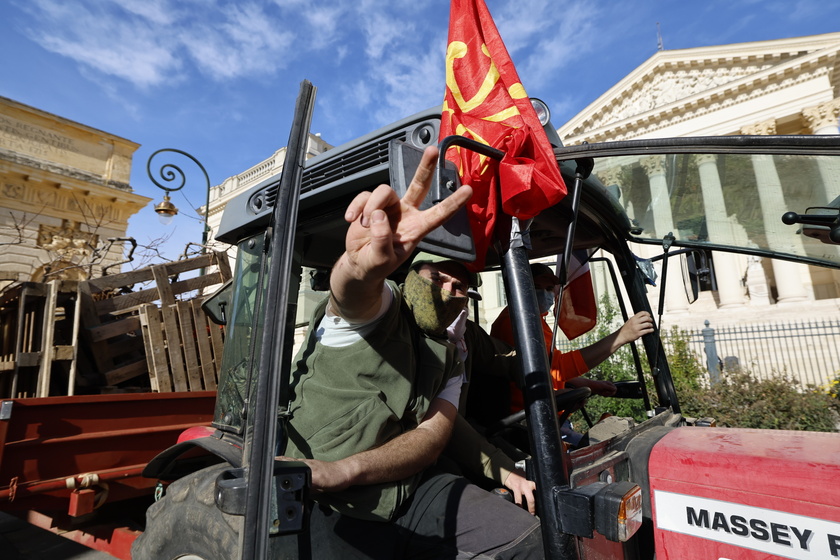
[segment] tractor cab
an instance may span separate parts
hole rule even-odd
[[[636,373],[614,397],[639,401],[647,412],[644,420],[612,418],[590,427],[589,444],[575,449],[562,443],[560,429],[565,414],[586,405],[588,389],[554,394],[549,378],[529,264],[536,261],[553,263],[561,275],[567,272],[572,253],[606,270],[623,319],[644,310],[659,320],[671,297],[689,306],[712,269],[722,275],[736,270],[737,261],[752,256],[840,269],[840,137],[732,137],[635,141],[564,147],[555,142],[554,154],[570,194],[528,222],[507,218],[486,257],[486,272],[500,271],[505,298],[513,316],[525,409],[518,417],[503,419],[507,427],[516,424],[529,435],[528,474],[536,483],[547,558],[681,558],[667,547],[699,547],[720,557],[765,558],[755,550],[782,555],[760,538],[777,529],[746,523],[746,539],[719,539],[717,511],[725,512],[729,537],[738,537],[739,508],[749,508],[754,520],[768,504],[762,501],[762,487],[769,477],[782,477],[780,468],[811,462],[811,484],[797,487],[793,473],[772,486],[790,486],[785,503],[773,507],[774,523],[792,525],[813,504],[821,521],[810,529],[824,539],[840,533],[840,496],[825,489],[836,487],[838,438],[832,434],[829,445],[812,445],[806,434],[780,448],[769,435],[711,428],[708,422],[684,418],[659,329],[632,344]],[[299,538],[301,558],[306,557],[307,468],[301,463],[273,462],[281,447],[293,354],[314,304],[327,295],[329,270],[344,250],[345,209],[355,195],[384,183],[399,189],[412,175],[420,150],[438,142],[440,109],[433,109],[399,121],[306,161],[287,161],[283,176],[272,176],[229,202],[216,238],[237,247],[234,280],[204,306],[227,327],[222,378],[219,384],[213,436],[183,443],[161,455],[145,473],[170,485],[163,499],[150,509],[147,530],[134,547],[138,558],[177,558],[180,553],[203,557],[265,557],[275,539]],[[470,253],[469,227],[458,216],[420,248],[425,251],[461,258]],[[718,478],[725,466],[711,458],[699,461],[700,440],[724,457],[767,468],[735,488]],[[201,510],[202,536],[214,535],[214,550],[198,550],[187,527],[192,509]],[[443,164],[431,197],[443,197],[458,177]],[[270,316],[264,310],[282,295],[282,315]],[[684,476],[676,476],[670,454],[682,456]],[[289,146],[301,140],[293,131]]]

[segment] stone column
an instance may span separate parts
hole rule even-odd
[[[618,197],[618,202],[624,209],[631,221],[636,222],[632,203],[626,191],[628,185],[622,184],[621,178],[623,166],[618,166],[599,169],[596,162],[595,174],[610,194]],[[601,296],[607,294],[616,299],[623,297],[619,289],[617,293],[606,263],[601,263],[591,267],[593,281],[595,288],[596,301],[600,301]],[[593,256],[604,257],[611,261],[614,271],[616,266],[612,255],[608,252],[600,250]]]
[[[766,306],[771,304],[770,293],[766,276],[761,262],[763,258],[756,256],[748,256],[747,272],[746,277],[746,286],[749,294],[750,306]]]
[[[605,187],[610,191],[611,191],[618,186],[620,199],[623,203],[626,197],[621,191],[621,167],[611,167],[611,168],[599,170],[596,173],[598,178]]]
[[[840,119],[840,98],[836,98],[832,100],[816,106],[806,108],[802,110],[803,119],[811,130],[813,135],[832,135],[840,134],[840,127],[837,120]]]
[[[651,198],[651,203],[655,232],[655,237],[662,238],[670,232],[675,232],[667,182],[665,176],[665,156],[661,155],[642,157],[639,162],[648,175]],[[669,263],[669,277],[666,283],[666,293],[667,311],[672,312],[687,312],[689,304],[685,293],[681,267]]]
[[[772,155],[758,154],[751,156],[757,184],[759,200],[765,225],[780,219],[783,214],[789,210],[786,206],[779,178]],[[777,303],[794,303],[809,300],[809,294],[802,280],[802,265],[773,258],[772,263],[778,295]],[[801,238],[778,234],[778,228],[766,227],[768,247],[773,250],[804,254]],[[745,134],[775,134],[775,120],[770,120],[744,128],[740,131]]]
[[[622,165],[601,170],[597,172],[598,177],[609,192],[614,195],[618,193],[619,197],[618,201],[630,219],[632,223],[638,224],[638,220],[636,216],[634,207],[628,191],[629,185],[622,184],[621,175],[623,169]]]
[[[713,154],[702,154],[694,156],[694,160],[699,172],[706,219],[706,225],[710,241],[725,244],[731,241],[732,235],[730,218],[728,218],[719,174],[717,166],[717,156]],[[730,308],[742,306],[745,302],[737,255],[724,252],[715,252],[714,257],[714,271],[717,284],[720,308]]]

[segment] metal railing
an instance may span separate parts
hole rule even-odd
[[[783,374],[799,382],[802,387],[823,385],[831,381],[840,369],[840,320],[811,320],[794,322],[734,325],[712,328],[707,320],[706,328],[688,332],[690,348],[705,360],[713,384],[722,373],[738,368],[749,371],[758,378],[767,378],[777,374]]]

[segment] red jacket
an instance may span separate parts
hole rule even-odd
[[[589,367],[585,363],[579,350],[564,353],[554,350],[551,366],[551,374],[554,390],[565,388],[565,382],[589,371]],[[514,345],[511,320],[508,306],[502,311],[491,327],[490,335],[512,346]],[[524,407],[523,397],[520,389],[512,382],[511,387],[511,412],[516,412]],[[546,349],[551,348],[553,341],[553,331],[542,316],[542,325]]]

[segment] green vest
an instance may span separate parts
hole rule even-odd
[[[314,331],[324,316],[328,298],[314,312],[305,341],[297,356],[291,383],[292,396],[291,419],[287,428],[288,440],[286,456],[334,461],[381,445],[405,432],[417,427],[447,380],[464,371],[454,346],[428,338],[417,328],[399,290],[392,284],[396,301],[381,319],[371,334],[347,347],[326,347],[316,340]],[[394,482],[352,487],[340,492],[318,494],[315,499],[343,514],[362,519],[389,520],[407,497],[414,491],[422,473],[418,473],[410,478]]]

